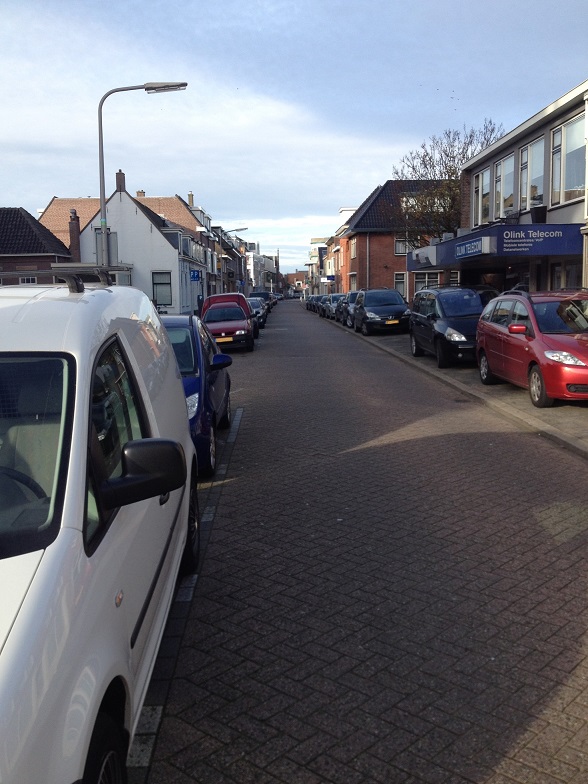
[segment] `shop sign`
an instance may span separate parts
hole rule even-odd
[[[567,226],[561,225],[529,226],[519,226],[503,230],[499,252],[505,255],[542,255],[540,256],[582,253],[581,235],[577,227],[572,225]]]
[[[457,243],[455,247],[455,259],[469,258],[474,256],[490,254],[496,252],[496,243],[494,237],[482,236],[463,242]]]

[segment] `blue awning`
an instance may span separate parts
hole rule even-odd
[[[509,262],[516,258],[581,255],[583,248],[582,224],[496,224],[456,238],[409,252],[407,256],[407,271],[417,271],[428,268],[453,269],[460,269],[464,267],[486,266],[489,260]]]

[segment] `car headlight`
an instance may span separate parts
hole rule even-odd
[[[188,419],[192,419],[196,414],[198,406],[199,394],[195,393],[196,394],[189,395],[186,400]]]
[[[368,319],[373,320],[379,320],[380,316],[374,312],[366,311],[365,314]]]
[[[239,335],[245,335],[246,333],[246,331],[244,330],[236,330],[235,335],[241,336]]]
[[[462,342],[468,340],[463,334],[452,328],[448,328],[445,334],[446,339],[451,342]]]
[[[584,362],[569,352],[563,351],[549,350],[551,351],[545,351],[545,356],[553,361],[568,365],[585,366]]]

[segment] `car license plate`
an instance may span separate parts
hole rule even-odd
[[[217,343],[222,342],[232,342],[233,338],[231,337],[218,337],[215,339]]]
[[[386,320],[386,324],[389,325],[398,324],[399,322],[399,320],[395,319],[397,320]]]

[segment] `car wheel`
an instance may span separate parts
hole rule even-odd
[[[361,333],[365,336],[369,336],[371,333],[371,329],[365,321],[361,325]]]
[[[224,413],[219,422],[219,429],[225,429],[229,428],[232,420],[231,402],[229,393],[227,397],[227,400]]]
[[[361,327],[357,325],[357,324],[354,320],[353,325],[353,327],[355,332],[360,332]]]
[[[197,490],[197,482],[193,476],[190,486],[190,494],[187,527],[187,537],[182,558],[180,570],[182,575],[193,574],[197,571],[200,553],[200,529],[199,508]]]
[[[542,408],[547,408],[552,406],[555,400],[546,394],[544,381],[540,369],[537,365],[533,365],[529,371],[528,380],[528,384],[531,401],[535,407]]]
[[[420,357],[424,355],[424,351],[418,344],[414,335],[411,332],[410,337],[410,343],[411,353],[413,357]]]
[[[481,351],[479,357],[479,374],[482,384],[486,385],[490,385],[495,383],[497,379],[492,372],[490,368],[487,356],[485,352]]]
[[[450,363],[446,346],[443,338],[438,338],[435,344],[435,354],[437,361],[437,368],[445,368],[449,367]]]
[[[252,338],[246,342],[246,350],[250,352],[252,352],[254,350],[255,346],[254,339]]]
[[[345,320],[345,323],[348,328],[353,328],[354,325],[353,324],[351,317],[348,315]]]
[[[110,715],[99,712],[91,739],[83,777],[82,784],[126,784],[127,780],[126,769],[126,744],[123,731]]]

